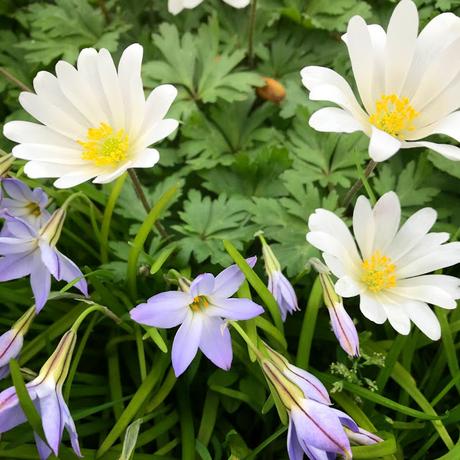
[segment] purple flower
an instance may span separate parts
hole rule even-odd
[[[209,273],[199,275],[188,287],[183,287],[183,291],[171,291],[158,294],[152,297],[145,303],[139,305],[131,310],[130,314],[132,319],[137,322],[145,325],[163,328],[170,328],[181,325],[175,336],[172,348],[172,363],[176,376],[181,375],[187,368],[195,356],[199,348],[216,366],[226,370],[230,368],[232,360],[232,348],[231,337],[224,319],[239,320],[246,320],[264,313],[263,308],[248,299],[240,298],[230,298],[238,289],[244,280],[244,275],[236,265],[232,265],[215,277]],[[246,260],[252,266],[256,263],[256,257]]]
[[[35,316],[35,307],[32,307],[23,315],[20,318],[12,327],[12,328],[0,336],[0,379],[5,378],[9,373],[9,361],[16,358],[19,354],[23,345],[23,337],[27,332]]]
[[[324,302],[328,310],[330,317],[333,331],[343,350],[350,356],[359,356],[359,337],[354,323],[352,319],[346,311],[343,305],[342,299],[335,291],[333,283],[330,277],[328,268],[318,259],[314,258],[309,260],[318,272],[323,291]]]
[[[0,281],[8,281],[30,275],[30,281],[35,300],[37,313],[42,309],[46,302],[50,291],[51,275],[56,279],[70,282],[78,278],[82,277],[75,285],[86,297],[87,293],[87,284],[80,269],[68,258],[57,250],[56,246],[65,217],[65,211],[59,208],[42,227],[38,229],[21,219],[12,217],[7,217],[8,236],[0,237],[0,263]]]
[[[2,179],[2,186],[8,197],[2,196],[0,203],[0,208],[7,212],[11,216],[21,218],[36,228],[42,226],[50,218],[50,214],[46,209],[48,202],[48,197],[44,191],[40,188],[31,189],[20,180],[12,178]]]
[[[53,452],[57,457],[64,429],[69,433],[72,447],[77,456],[81,456],[75,425],[62,394],[62,386],[67,375],[70,362],[76,339],[76,334],[72,331],[68,331],[62,338],[55,351],[46,362],[35,379],[26,385],[27,390],[41,418],[46,442],[35,433],[37,448],[41,460],[46,460]],[[0,393],[0,433],[4,433],[25,422],[26,417],[21,407],[14,387],[11,387]]]
[[[345,413],[333,408],[326,389],[318,379],[304,370],[292,365],[281,355],[266,345],[266,357],[261,357],[261,363],[262,369],[267,379],[271,383],[289,414],[289,425],[287,443],[288,456],[290,460],[302,460],[305,454],[311,460],[334,460],[338,454],[347,459],[351,458],[350,440],[362,444],[373,444],[382,440],[380,438],[358,427],[356,423]]]
[[[281,266],[273,251],[266,241],[261,231],[256,233],[256,234],[261,240],[266,272],[269,279],[268,284],[268,288],[274,297],[278,304],[283,322],[285,321],[288,313],[292,313],[299,310],[297,298],[293,286],[281,271]]]

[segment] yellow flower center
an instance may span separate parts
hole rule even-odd
[[[190,307],[192,311],[197,312],[205,310],[209,305],[209,303],[208,299],[204,296],[198,296],[194,297],[193,302],[188,306]]]
[[[116,131],[109,125],[105,123],[101,123],[98,128],[89,128],[87,132],[87,138],[84,142],[80,140],[76,141],[83,147],[82,159],[91,161],[97,166],[114,166],[125,160],[126,160],[129,147],[129,140],[128,136],[123,129]]]
[[[408,97],[400,98],[394,94],[384,95],[376,102],[376,110],[369,118],[370,123],[379,129],[397,138],[403,138],[404,133],[410,132],[415,130],[414,119],[418,117],[419,113],[411,106]]]
[[[371,257],[364,260],[361,265],[362,271],[361,281],[366,285],[369,290],[375,293],[382,291],[382,290],[391,288],[396,286],[395,267],[390,258],[381,254],[381,252],[376,250]]]
[[[28,210],[29,215],[34,215],[32,216],[39,217],[41,214],[41,210],[39,204],[36,202],[28,202],[30,203],[26,205],[26,209]]]

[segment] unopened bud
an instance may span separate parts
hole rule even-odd
[[[53,213],[48,221],[44,225],[40,230],[40,237],[48,242],[51,246],[55,246],[59,240],[62,229],[66,216],[66,212],[64,208],[59,208]]]

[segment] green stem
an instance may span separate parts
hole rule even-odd
[[[243,329],[238,323],[234,321],[230,321],[230,323],[235,330],[236,330],[246,343],[248,346],[254,353],[259,359],[263,359],[262,355],[259,350],[246,333]]]
[[[135,170],[129,168],[128,173],[133,184],[136,194],[141,202],[146,212],[149,214],[151,210],[151,207],[143,190],[139,179]],[[154,224],[160,234],[163,238],[167,238],[168,234],[165,229],[159,221],[155,221]]]
[[[346,195],[344,199],[342,207],[345,209],[347,209],[357,192],[361,189],[363,185],[363,181],[360,179],[358,179],[351,188]],[[364,177],[367,179],[377,166],[377,162],[370,160],[366,167],[364,173]]]
[[[296,365],[304,369],[308,369],[310,353],[319,309],[322,303],[322,289],[319,275],[315,281],[312,288],[307,304],[300,334],[296,360]]]
[[[139,229],[137,234],[134,240],[128,257],[127,276],[129,289],[134,300],[137,294],[136,281],[138,259],[144,244],[153,226],[161,214],[169,204],[177,192],[178,188],[178,184],[176,184],[163,194],[155,205],[150,211],[146,218]]]
[[[257,0],[252,0],[249,20],[248,41],[248,56],[249,66],[253,68],[254,62],[254,32],[255,30],[256,18]]]
[[[84,310],[75,321],[71,328],[71,330],[77,333],[79,327],[86,317],[95,311],[98,311],[102,313],[119,324],[121,323],[121,319],[118,317],[106,307],[98,304],[93,304],[93,305]]]
[[[114,208],[121,192],[127,176],[128,175],[124,174],[116,180],[111,192],[105,208],[102,223],[100,235],[100,246],[101,260],[104,264],[108,262],[108,243],[111,220]]]

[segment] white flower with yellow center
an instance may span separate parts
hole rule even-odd
[[[388,320],[397,332],[406,335],[410,332],[410,320],[432,340],[440,339],[440,326],[436,316],[427,304],[432,304],[445,308],[452,309],[456,307],[456,299],[460,299],[460,279],[452,276],[428,273],[460,263],[460,242],[445,243],[450,238],[448,233],[428,233],[436,220],[436,211],[431,208],[423,208],[414,214],[400,227],[401,208],[397,195],[393,192],[388,192],[379,199],[373,209],[367,197],[359,196],[353,214],[353,237],[346,224],[332,212],[319,208],[309,217],[307,241],[323,252],[323,257],[329,268],[338,279],[334,288],[341,297],[360,296],[360,308],[363,315],[372,321],[380,324]]]
[[[93,178],[95,183],[111,182],[130,168],[145,168],[154,166],[159,160],[158,150],[148,147],[173,133],[179,124],[176,120],[164,118],[178,93],[172,85],[162,85],[154,89],[145,100],[141,74],[143,48],[138,44],[134,44],[125,49],[120,59],[117,69],[108,50],[83,49],[79,55],[76,68],[64,61],[56,63],[56,76],[48,72],[39,72],[33,82],[35,93],[23,92],[19,98],[22,107],[42,124],[15,120],[4,125],[4,136],[18,143],[12,152],[15,157],[26,160],[25,173],[32,178],[58,177],[54,185],[60,188],[71,187]]]
[[[367,25],[362,17],[356,16],[349,21],[347,33],[343,37],[348,49],[356,84],[362,104],[358,102],[346,80],[331,69],[314,66],[305,67],[301,72],[303,85],[310,91],[310,100],[331,101],[340,107],[321,108],[312,115],[309,122],[310,126],[319,131],[349,133],[361,130],[370,137],[369,154],[374,161],[384,161],[403,148],[427,147],[452,160],[460,160],[460,148],[449,144],[440,144],[421,140],[431,135],[444,134],[460,142],[460,59],[460,18],[451,13],[444,13],[432,19],[418,35],[419,18],[415,4],[410,0],[402,0],[396,7],[392,15],[386,32],[377,24]]]

